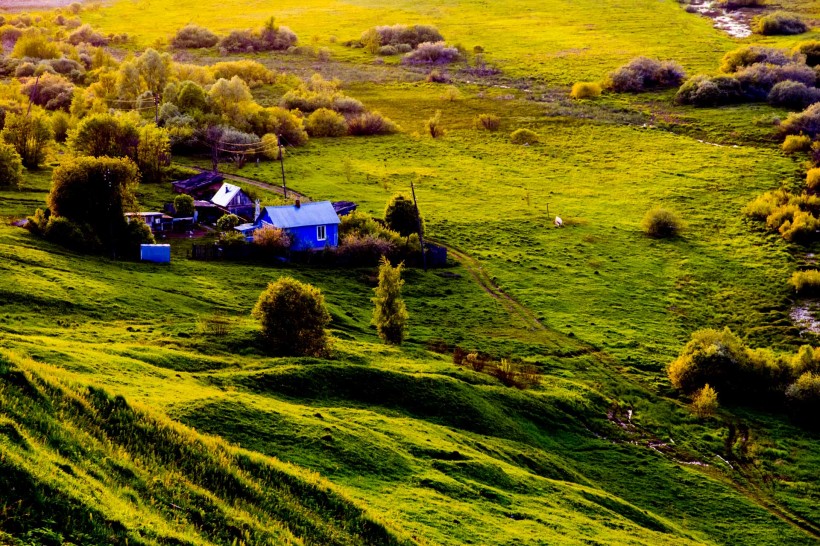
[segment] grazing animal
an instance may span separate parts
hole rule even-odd
[[[558,227],[563,227],[563,221],[560,217],[556,216],[554,222],[555,226]]]

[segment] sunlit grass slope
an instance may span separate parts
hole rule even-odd
[[[358,37],[364,30],[375,25],[427,23],[435,24],[450,43],[459,43],[470,50],[477,45],[484,47],[490,60],[499,64],[512,75],[544,79],[554,84],[567,84],[580,79],[600,79],[605,73],[639,54],[677,60],[693,71],[712,70],[713,58],[732,48],[732,40],[712,27],[710,20],[688,14],[673,0],[634,0],[603,2],[598,0],[522,0],[515,3],[468,0],[445,2],[426,2],[371,0],[286,0],[278,2],[235,0],[176,0],[168,2],[153,0],[116,0],[106,9],[84,13],[83,19],[107,32],[135,34],[140,43],[149,44],[156,38],[167,38],[190,21],[220,31],[259,26],[265,18],[275,15],[280,23],[291,27],[305,44],[311,44],[316,36],[319,45],[332,47],[335,53],[343,57],[369,59],[359,50],[352,52],[327,40],[334,35],[342,41]]]

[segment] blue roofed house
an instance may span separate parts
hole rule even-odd
[[[338,229],[340,220],[332,204],[328,201],[314,202],[302,204],[298,200],[294,205],[286,206],[264,207],[253,224],[244,224],[236,228],[250,238],[254,230],[269,225],[282,229],[292,237],[292,250],[300,251],[313,250],[320,250],[326,247],[334,248],[338,246]]]

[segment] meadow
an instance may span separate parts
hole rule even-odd
[[[789,244],[742,217],[741,208],[762,192],[800,183],[807,158],[781,153],[773,121],[789,112],[763,104],[697,109],[673,104],[673,93],[606,94],[594,100],[569,100],[568,84],[598,79],[638,54],[679,61],[689,73],[714,72],[724,53],[744,42],[786,46],[815,36],[731,39],[673,1],[633,0],[602,5],[597,1],[446,2],[287,0],[274,6],[258,1],[116,0],[81,11],[82,20],[107,33],[129,32],[132,41],[111,51],[121,57],[150,45],[163,46],[177,29],[192,21],[218,32],[258,26],[270,14],[295,31],[303,44],[331,49],[330,61],[286,53],[248,55],[278,72],[339,78],[344,92],[395,121],[402,131],[390,136],[318,138],[285,153],[288,186],[316,199],[355,201],[364,212],[380,217],[390,196],[415,186],[428,237],[468,256],[440,270],[405,269],[410,335],[401,348],[382,344],[370,323],[375,269],[189,260],[190,240],[174,239],[171,265],[151,265],[71,252],[10,224],[42,206],[65,147],[59,146],[42,169],[27,171],[22,189],[0,189],[0,453],[0,544],[814,544],[820,535],[815,469],[820,457],[816,433],[796,426],[783,413],[725,404],[713,418],[699,420],[668,382],[665,369],[696,329],[730,327],[752,346],[791,352],[817,337],[796,327],[788,315],[796,300],[786,280],[814,249]],[[286,274],[321,288],[332,314],[330,357],[281,357],[265,352],[250,310],[267,283]],[[458,73],[450,84],[428,83],[424,72],[341,45],[373,25],[394,23],[434,23],[451,43],[481,47],[502,73],[484,80]],[[529,364],[540,374],[537,387],[522,391],[453,361],[453,346]],[[657,205],[675,210],[687,224],[680,237],[656,241],[640,231],[644,213]],[[276,185],[280,178],[279,163],[263,161],[222,170]],[[144,210],[155,210],[174,197],[166,184],[142,184],[136,193]],[[285,89],[275,84],[252,88],[260,105],[277,105]],[[508,134],[519,127],[537,132],[539,144],[513,145]],[[179,54],[184,61],[208,64],[224,59],[214,50]],[[478,114],[497,114],[502,126],[495,133],[474,127]],[[431,139],[424,124],[438,110],[446,135]],[[210,167],[208,156],[174,156],[175,164]],[[214,318],[228,319],[228,331],[216,335],[207,327]],[[275,193],[254,189],[267,204],[284,202]],[[810,15],[815,6],[795,1],[786,7]],[[483,275],[495,286],[495,297],[475,280]]]

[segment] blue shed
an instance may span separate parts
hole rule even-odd
[[[272,225],[285,231],[290,234],[293,240],[291,248],[296,251],[313,250],[320,250],[326,247],[334,248],[338,246],[338,228],[340,220],[334,209],[332,203],[328,201],[314,202],[302,204],[298,201],[292,206],[265,207],[255,221],[256,226]]]
[[[171,248],[169,244],[142,244],[140,247],[140,257],[141,261],[156,263],[170,263],[171,259]]]

